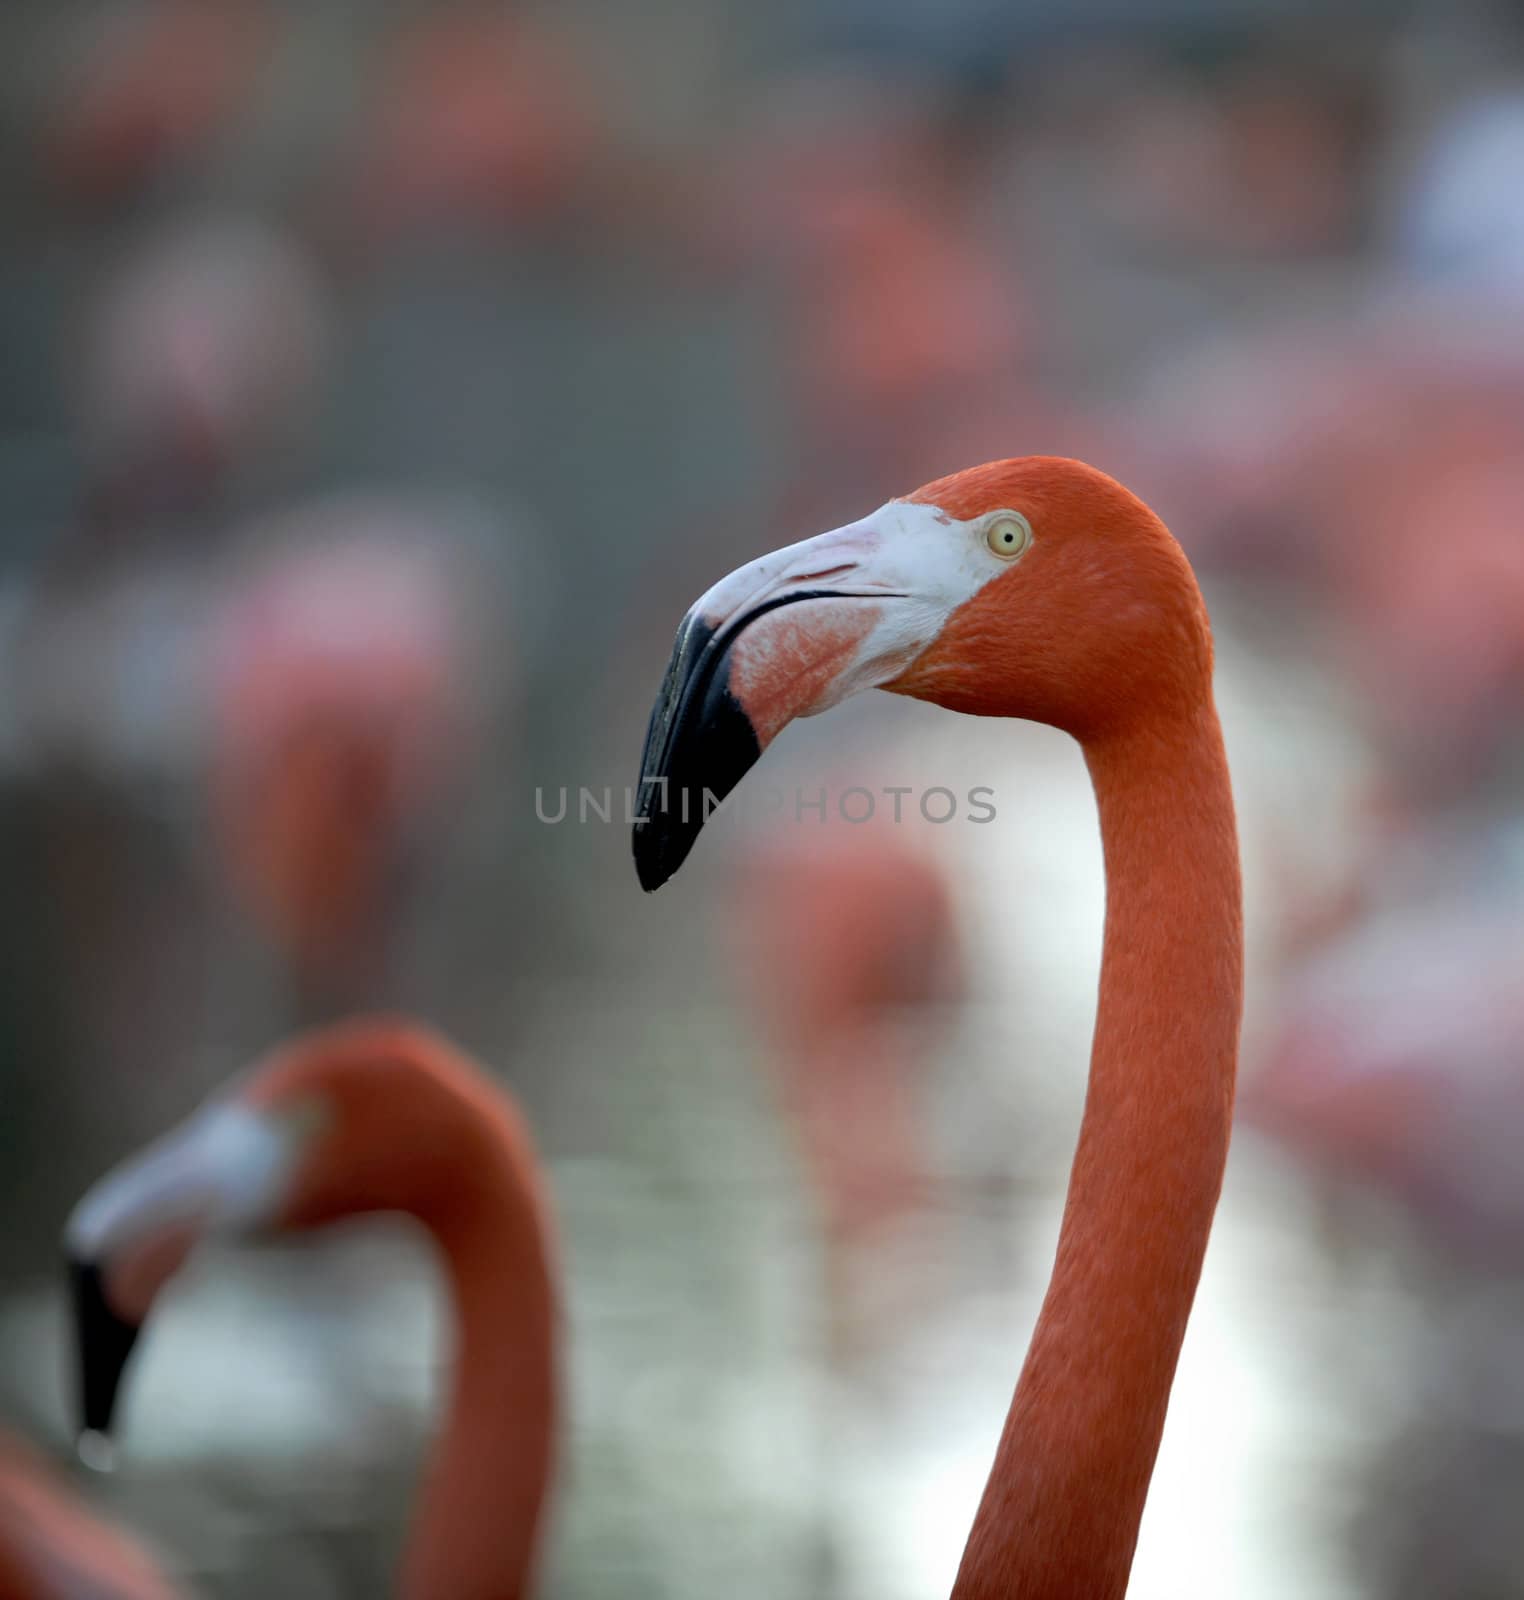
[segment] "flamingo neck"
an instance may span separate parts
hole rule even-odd
[[[101,1596],[105,1600],[176,1600],[178,1592],[145,1552],[109,1524],[97,1520],[57,1482],[44,1464],[18,1443],[0,1435],[0,1594],[11,1600],[44,1600],[61,1595]]]
[[[439,1204],[419,1213],[442,1252],[457,1321],[452,1389],[443,1430],[428,1468],[398,1591],[403,1600],[520,1600],[531,1588],[539,1521],[553,1465],[556,1382],[554,1363],[556,1304],[545,1219],[538,1200],[528,1133],[506,1108],[472,1132],[487,1137],[486,1156],[474,1148],[446,1174]]]
[[[1220,1189],[1229,1141],[1243,988],[1240,872],[1231,789],[1218,718],[1209,700],[1198,709],[1086,745],[1086,757],[1096,792],[1107,875],[1107,909],[1097,1017],[1088,1091],[1052,1276],[953,1592],[957,1600],[1111,1600],[1124,1594],[1174,1375]]]

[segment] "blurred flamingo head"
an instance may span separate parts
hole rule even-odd
[[[287,237],[253,221],[200,222],[156,235],[111,276],[89,328],[78,377],[78,407],[95,471],[109,484],[128,484],[145,476],[184,489],[201,488],[275,443],[295,437],[313,402],[325,367],[328,333],[326,305],[307,261]]]
[[[132,195],[162,170],[185,163],[212,143],[246,103],[277,27],[277,11],[256,0],[152,0],[147,5],[95,8],[75,23],[73,37],[66,41],[66,63],[50,103],[42,141],[45,171],[60,188],[83,200],[108,201]]]
[[[479,1075],[441,1041],[406,1021],[382,1018],[357,1021],[302,1037],[256,1065],[165,1136],[106,1175],[83,1196],[68,1220],[65,1239],[72,1272],[80,1363],[82,1428],[102,1435],[110,1430],[122,1374],[156,1298],[202,1241],[321,1226],[339,1217],[375,1211],[406,1212],[442,1229],[469,1198],[474,1179],[493,1173],[492,1135],[483,1128],[505,1115]]]

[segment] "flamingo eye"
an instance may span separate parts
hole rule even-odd
[[[1023,554],[1030,546],[1033,540],[1032,529],[1026,518],[1017,512],[1002,511],[991,520],[986,529],[986,541],[991,552],[1005,560],[1011,560]]]

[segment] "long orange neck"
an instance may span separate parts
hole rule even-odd
[[[1232,797],[1218,719],[1209,702],[1193,714],[1140,727],[1086,745],[1098,802],[1108,887],[1100,993],[1089,1086],[1053,1274],[953,1592],[954,1600],[1108,1600],[1124,1595],[1175,1369],[1221,1185],[1229,1140],[1243,987],[1241,891]]]
[[[518,1600],[531,1589],[538,1526],[553,1464],[556,1381],[554,1362],[556,1311],[546,1221],[537,1202],[529,1140],[516,1116],[496,1112],[472,1133],[486,1138],[487,1152],[473,1149],[446,1176],[442,1202],[422,1215],[443,1253],[458,1320],[453,1387],[443,1432],[428,1473],[398,1592],[405,1600]]]

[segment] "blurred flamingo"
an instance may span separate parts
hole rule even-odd
[[[927,1041],[917,1033],[918,1012],[956,1000],[962,987],[957,921],[946,874],[925,847],[913,844],[901,829],[875,821],[858,826],[833,821],[818,830],[797,828],[757,845],[742,863],[734,904],[746,907],[746,918],[733,922],[742,978],[768,1040],[767,1061],[823,1211],[828,1239],[844,1251],[864,1242],[916,1203],[926,1172],[917,1099],[927,1061]]]
[[[325,300],[307,259],[287,235],[252,219],[195,222],[157,233],[112,274],[88,322],[75,383],[94,510],[115,526],[200,504],[224,484],[232,470],[246,467],[274,445],[299,436],[324,370],[328,330]]]
[[[816,457],[812,470],[830,480],[823,497],[840,499],[842,478],[875,481],[916,461],[938,462],[999,426],[1010,428],[1012,411],[1028,401],[1020,376],[1032,342],[1032,319],[1023,281],[981,233],[971,198],[969,153],[955,147],[949,94],[938,85],[906,86],[892,97],[873,79],[835,71],[786,80],[771,92],[747,145],[739,152],[727,194],[745,200],[731,224],[734,249],[772,278],[780,294],[803,440]]]
[[[362,122],[354,169],[345,175],[345,189],[359,209],[359,236],[371,243],[456,220],[531,225],[558,211],[582,173],[599,134],[591,95],[577,72],[574,53],[561,47],[531,18],[500,7],[467,5],[432,9],[403,27],[389,45]]]
[[[6,1600],[78,1600],[83,1595],[95,1600],[175,1600],[180,1593],[146,1553],[121,1532],[96,1519],[55,1480],[42,1461],[15,1441],[0,1436],[0,1595]]]
[[[1517,870],[1498,872],[1496,862],[1485,881],[1397,906],[1377,904],[1301,960],[1287,982],[1278,1005],[1278,1022],[1242,1100],[1245,1120],[1287,1143],[1329,1174],[1362,1181],[1401,1201],[1413,1216],[1448,1242],[1483,1251],[1513,1252],[1524,1221],[1524,1191],[1515,1154],[1524,1124],[1524,1075],[1518,1068],[1518,1040],[1524,1036],[1524,1004],[1516,980],[1517,952],[1524,947],[1524,901],[1518,894]]]
[[[306,1230],[362,1213],[401,1213],[423,1227],[439,1251],[454,1308],[457,1344],[450,1398],[397,1588],[409,1600],[517,1600],[529,1591],[552,1468],[556,1401],[556,1292],[543,1178],[523,1119],[505,1094],[473,1063],[442,1039],[406,1021],[369,1019],[296,1039],[207,1103],[176,1130],[102,1179],[79,1202],[68,1223],[80,1365],[82,1454],[105,1449],[121,1379],[156,1297],[203,1236]]]
[[[1247,573],[1267,599],[1286,589],[1297,601],[1286,615],[1316,643],[1319,628],[1330,668],[1365,694],[1367,722],[1383,741],[1396,778],[1430,798],[1447,798],[1486,779],[1511,751],[1524,679],[1524,548],[1515,532],[1524,485],[1516,444],[1524,419],[1524,369],[1432,304],[1402,299],[1351,329],[1314,323],[1295,325],[1170,363],[1150,397],[1154,471],[1174,480],[1174,497],[1193,506],[1206,563]]]
[[[1524,545],[1518,534],[1519,507],[1524,503],[1524,473],[1512,443],[1524,418],[1524,388],[1502,396],[1493,386],[1446,386],[1448,415],[1437,405],[1422,411],[1425,471],[1412,455],[1392,462],[1351,509],[1346,561],[1347,611],[1358,654],[1355,667],[1391,741],[1393,755],[1412,782],[1431,793],[1476,784],[1512,745],[1524,680]],[[1447,529],[1442,541],[1433,536],[1439,524]]]
[[[236,892],[284,956],[302,1012],[341,1010],[382,988],[391,962],[397,892],[466,762],[487,682],[479,574],[449,545],[444,524],[414,517],[392,503],[364,501],[296,514],[297,533],[238,585],[211,644],[213,790],[220,843]]]
[[[1354,1558],[1369,1592],[1395,1596],[1486,1593],[1524,1557],[1508,1487],[1517,1483],[1524,1447],[1520,1426],[1515,1306],[1524,1230],[1524,1187],[1516,1154],[1524,1128],[1524,1082],[1519,1050],[1524,1020],[1516,969],[1524,938],[1524,846],[1516,823],[1500,829],[1471,817],[1393,830],[1370,860],[1352,913],[1294,963],[1275,1001],[1276,1024],[1259,1051],[1240,1100],[1244,1125],[1284,1145],[1319,1182],[1333,1222],[1353,1214],[1352,1241],[1394,1296],[1386,1339],[1388,1430],[1372,1429],[1374,1456],[1348,1521]],[[1372,1251],[1371,1196],[1387,1214]]]
[[[149,0],[143,4],[95,11],[81,22],[79,39],[55,93],[49,124],[43,132],[44,169],[64,191],[91,201],[129,198],[161,170],[182,164],[230,121],[245,99],[270,46],[277,15],[261,0]]]

